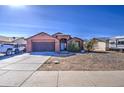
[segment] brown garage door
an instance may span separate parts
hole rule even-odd
[[[55,42],[32,42],[32,51],[35,52],[48,51],[55,51]]]

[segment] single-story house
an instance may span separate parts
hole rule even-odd
[[[94,38],[92,39],[96,41],[95,42],[93,46],[94,51],[102,51],[100,52],[105,51],[109,49],[108,42],[108,38]]]
[[[67,45],[68,47],[69,42],[75,41],[80,48],[81,49],[83,49],[83,40],[79,38],[74,37],[73,39],[70,35],[68,35],[64,34],[59,32],[52,35],[47,34],[47,33],[42,32],[40,33],[39,33],[30,37],[25,40],[27,40],[27,44],[26,48],[27,52],[34,52],[49,51],[56,51],[54,52],[66,51],[67,49]]]

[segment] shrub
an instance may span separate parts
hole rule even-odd
[[[80,47],[78,46],[77,45],[75,42],[72,42],[68,44],[68,51],[71,52],[80,52]]]

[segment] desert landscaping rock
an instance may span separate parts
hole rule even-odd
[[[52,61],[53,63],[58,64],[61,62],[57,60],[54,61]]]

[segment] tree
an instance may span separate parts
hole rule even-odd
[[[94,45],[97,43],[95,39],[93,39],[91,40],[85,44],[85,47],[88,52],[95,50],[94,49]]]

